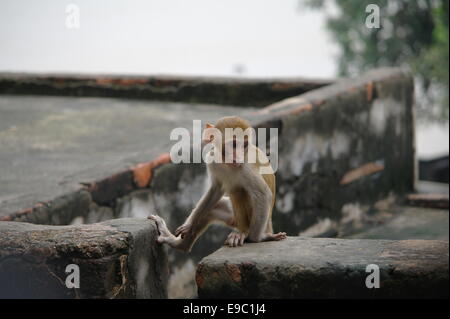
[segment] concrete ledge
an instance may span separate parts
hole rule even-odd
[[[422,207],[448,209],[449,207],[449,195],[447,194],[411,194],[407,196],[407,202],[409,205]]]
[[[294,78],[288,79],[257,79],[214,77],[151,76],[83,75],[71,75],[65,74],[53,75],[49,74],[45,75],[12,73],[0,73],[0,94],[19,94],[110,97],[131,98],[197,103],[210,103],[226,105],[253,106],[263,106],[281,99],[303,93],[332,83],[330,80],[319,80]]]
[[[96,224],[76,226],[51,226],[14,222],[0,222],[0,298],[166,298],[168,270],[167,259],[164,250],[156,244],[157,229],[153,222],[145,219],[128,219],[118,219]],[[66,288],[66,277],[73,272],[65,273],[68,264],[77,264],[80,272],[80,289]]]
[[[385,298],[399,298],[416,297],[421,298],[448,297],[448,282],[449,276],[448,259],[449,255],[448,242],[443,241],[411,240],[396,241],[386,240],[354,240],[289,237],[286,241],[251,244],[236,248],[224,247],[202,260],[198,267],[196,278],[200,298]],[[368,289],[365,284],[366,278],[370,273],[365,273],[368,264],[377,264],[380,270],[380,288]]]

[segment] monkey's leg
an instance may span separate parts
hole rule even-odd
[[[192,220],[185,232],[177,237],[172,234],[167,227],[164,221],[161,217],[153,215],[148,217],[156,221],[160,234],[158,238],[158,243],[166,243],[174,248],[186,251],[190,251],[192,247],[200,235],[207,229],[208,225],[216,221],[222,222],[229,226],[232,226],[234,222],[233,214],[230,200],[225,197],[218,202],[212,210],[208,212],[202,217]]]
[[[262,240],[263,241],[278,241],[282,240],[286,238],[286,233],[284,232],[280,232],[275,234],[271,233],[266,233]]]
[[[231,201],[229,197],[223,197],[217,204],[211,212],[211,222],[217,222],[225,224],[226,226],[233,227],[235,226],[235,220]]]
[[[217,222],[222,223],[228,226],[233,227],[234,223],[234,217],[231,202],[228,197],[223,197],[214,207],[214,208],[202,217],[192,221],[189,228],[184,232],[180,236],[181,240],[177,248],[188,251],[190,251],[192,247],[196,241],[204,232],[211,223],[215,223]]]
[[[263,182],[255,183],[253,192],[249,192],[250,198],[252,205],[253,210],[252,214],[251,219],[247,241],[252,242],[260,242],[264,240],[267,236],[267,232],[268,226],[270,222],[270,215],[272,200],[272,193],[268,186]]]
[[[270,214],[272,199],[272,194],[269,190],[265,189],[259,191],[261,192],[253,194],[253,204],[255,208],[251,223],[247,240],[249,242],[276,241],[282,240],[286,238],[286,233],[282,232],[274,234],[272,228],[271,214]]]
[[[205,216],[210,223],[218,222],[226,225],[227,226],[234,227],[234,218],[232,206],[231,201],[229,197],[225,196],[217,203],[207,216]],[[180,236],[183,238],[191,231],[193,223],[193,218],[191,214],[187,219],[183,224],[184,225],[179,226],[175,232],[175,236]]]
[[[167,227],[167,226],[164,220],[160,216],[156,215],[151,215],[147,218],[155,221],[159,234],[158,239],[157,237],[157,242],[161,244],[162,243],[166,243],[170,245],[171,246],[176,245],[179,240],[178,238],[173,235]]]
[[[287,236],[285,232],[280,232],[275,234],[273,233],[267,233],[263,234],[263,235],[259,241],[259,242],[274,241],[278,241],[286,239]],[[249,238],[245,238],[245,242],[254,242],[252,243],[256,242],[254,241]]]

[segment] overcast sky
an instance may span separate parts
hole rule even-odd
[[[64,72],[90,72],[115,73],[233,75],[239,68],[246,76],[303,76],[327,78],[335,75],[334,57],[337,51],[324,29],[324,15],[308,10],[299,10],[299,0],[228,0],[224,1],[212,0],[120,0],[79,0],[75,1],[47,0],[32,1],[24,0],[2,0],[0,12],[0,71]],[[80,29],[66,28],[66,6],[72,3],[80,8]]]

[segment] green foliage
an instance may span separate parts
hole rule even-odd
[[[433,40],[433,44],[423,50],[417,58],[413,59],[412,66],[413,70],[419,75],[422,80],[423,85],[430,96],[428,99],[430,103],[436,103],[441,106],[432,113],[427,112],[423,115],[433,119],[448,120],[449,114],[449,93],[448,89],[449,77],[449,39],[448,16],[448,2],[445,0],[445,6],[438,7],[433,10],[433,15],[435,26],[432,36]]]
[[[316,0],[301,0],[306,7],[327,10],[331,8],[337,9],[337,13],[327,17],[327,27],[340,48],[340,54],[338,62],[339,75],[351,76],[371,68],[386,66],[396,66],[409,67],[414,73],[419,85],[419,91],[423,93],[418,95],[418,116],[422,119],[437,120],[448,122],[449,99],[448,94],[448,69],[449,47],[448,0],[336,0],[332,1]],[[366,23],[367,14],[366,7],[370,4],[377,4],[380,9],[380,28],[367,28]]]

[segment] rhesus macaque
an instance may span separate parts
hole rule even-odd
[[[169,231],[163,219],[155,214],[148,217],[155,221],[160,234],[158,238],[158,243],[166,243],[174,248],[186,251],[190,251],[197,238],[205,231],[209,224],[216,222],[220,222],[235,229],[226,239],[225,244],[231,247],[241,246],[245,242],[255,242],[281,240],[286,238],[286,233],[282,232],[274,234],[272,227],[272,211],[275,200],[275,177],[267,156],[257,146],[252,143],[252,130],[248,122],[238,117],[233,116],[219,119],[215,125],[207,124],[203,134],[204,141],[213,143],[213,149],[206,155],[207,168],[211,183],[208,190],[199,201],[187,219],[176,231],[174,235]],[[246,132],[238,137],[234,134],[233,129],[241,130]],[[252,152],[257,155],[250,160]],[[231,128],[232,136],[228,136]]]

